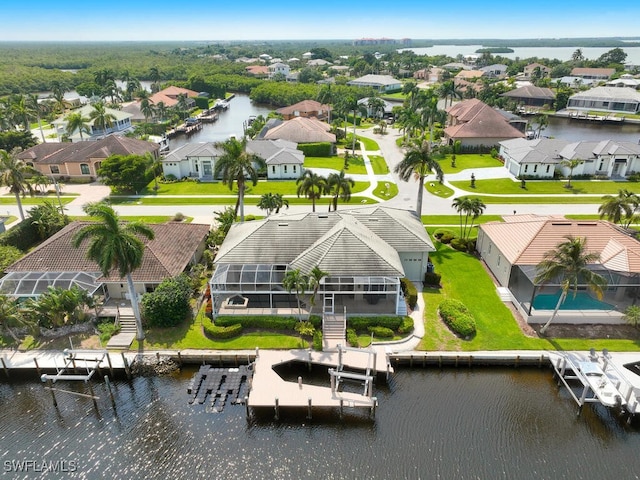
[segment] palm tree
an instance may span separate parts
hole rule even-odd
[[[104,103],[103,102],[99,102],[93,105],[94,110],[90,114],[90,118],[94,120],[94,126],[102,130],[104,136],[108,135],[107,134],[107,129],[112,126],[116,119],[115,115],[108,112]]]
[[[327,193],[328,189],[327,179],[310,170],[306,170],[296,181],[297,186],[297,196],[299,197],[303,195],[312,201],[312,211],[315,212],[316,200],[320,199],[323,194]]]
[[[157,67],[151,67],[149,71],[149,78],[152,82],[151,87],[152,92],[157,92],[161,89],[160,88],[161,73]]]
[[[560,164],[565,167],[570,169],[569,170],[568,181],[566,185],[566,188],[571,188],[571,182],[574,169],[578,166],[584,163],[584,160],[580,159],[567,159],[561,161]]]
[[[270,216],[271,212],[279,213],[279,210],[284,206],[289,207],[289,202],[280,194],[267,193],[262,195],[258,204],[257,203],[258,208],[262,209],[267,211],[267,216]]]
[[[423,141],[419,144],[414,144],[409,148],[404,157],[394,168],[394,172],[399,175],[401,180],[408,181],[412,176],[418,180],[418,194],[416,206],[416,212],[420,217],[422,214],[422,206],[424,186],[424,179],[430,173],[435,171],[438,181],[442,182],[444,178],[443,170],[431,150],[430,142]]]
[[[83,141],[83,132],[88,134],[90,133],[89,118],[83,116],[81,112],[71,112],[65,119],[67,122],[65,130],[67,135],[69,136],[73,135],[74,132],[78,131],[80,135],[80,140]]]
[[[600,206],[598,210],[601,219],[605,217],[612,223],[621,223],[626,229],[633,222],[636,213],[640,205],[640,198],[637,194],[622,188],[616,196],[608,195],[602,197],[603,202]]]
[[[305,293],[309,288],[309,277],[301,272],[299,269],[287,270],[283,279],[283,287],[290,293],[295,290],[299,315],[298,318],[302,320],[301,302]]]
[[[140,102],[140,110],[142,114],[143,114],[145,119],[145,123],[148,123],[148,119],[152,117],[154,113],[154,109],[153,102],[148,98],[143,98]]]
[[[133,310],[136,318],[137,338],[140,342],[145,337],[143,329],[137,297],[131,273],[141,266],[145,247],[140,235],[150,240],[155,237],[152,229],[139,221],[122,223],[112,207],[104,203],[85,204],[84,210],[87,215],[98,218],[98,222],[84,226],[75,234],[72,240],[73,247],[78,248],[87,238],[89,241],[87,257],[97,263],[103,275],[107,277],[112,270],[116,269],[121,278],[126,277]]]
[[[370,114],[373,118],[377,118],[381,119],[384,113],[385,102],[380,98],[375,96],[371,96],[368,100],[367,105]]]
[[[6,331],[19,344],[20,340],[12,330],[14,327],[21,328],[27,327],[28,329],[32,331],[36,330],[36,323],[33,321],[20,310],[17,300],[11,298],[6,295],[0,294],[0,328]]]
[[[235,210],[236,217],[240,211],[240,221],[244,223],[244,198],[247,179],[251,180],[253,186],[257,185],[258,181],[258,172],[262,169],[266,168],[266,162],[259,156],[246,151],[247,138],[243,137],[242,141],[232,137],[224,142],[217,143],[216,146],[224,152],[218,159],[215,165],[214,173],[214,177],[218,178],[221,177],[223,182],[227,184],[230,190],[232,190],[235,182],[237,184],[238,194]]]
[[[541,132],[543,130],[548,126],[548,116],[542,113],[535,116],[533,121],[533,125],[536,125],[536,138],[540,138]]]
[[[20,196],[25,196],[28,192],[31,197],[34,193],[34,189],[28,178],[36,174],[36,170],[21,160],[17,158],[17,151],[8,152],[0,149],[0,184],[9,187],[9,191],[15,195],[16,201],[22,222],[25,218],[21,201]]]
[[[462,94],[460,90],[453,80],[450,80],[443,82],[439,89],[439,95],[445,99],[445,108],[447,104],[447,99],[449,99],[449,105],[451,106],[455,98],[460,99],[462,98]]]
[[[34,94],[30,94],[32,95],[27,95],[26,100],[29,109],[35,114],[39,129],[40,133],[43,143],[46,143],[46,138],[43,131],[42,122],[42,114],[44,114],[47,109],[46,104],[39,102],[38,96]]]
[[[30,130],[30,123],[31,119],[36,117],[36,112],[26,95],[19,95],[10,97],[12,104],[11,108],[15,119],[22,125],[25,131]]]
[[[331,116],[332,106],[335,100],[335,95],[331,88],[331,84],[324,84],[320,90],[316,99],[316,100],[322,104],[326,104],[328,107],[328,109],[327,116],[328,114],[327,123],[331,125]]]
[[[308,276],[308,285],[312,292],[310,299],[309,318],[311,317],[313,308],[315,305],[317,294],[323,278],[329,275],[327,272],[322,271],[318,265],[315,265]]]
[[[177,102],[175,106],[176,110],[178,111],[184,121],[185,117],[186,118],[188,111],[187,99],[187,95],[183,93],[177,95]]]
[[[155,107],[155,109],[158,119],[159,117],[160,122],[164,121],[166,117],[168,112],[168,108],[164,102],[160,101]]]
[[[467,196],[463,197],[458,197],[454,199],[452,205],[460,215],[460,225],[461,235],[463,239],[468,239],[472,230],[474,221],[476,219],[483,213],[486,206],[479,197],[470,197]],[[463,219],[463,213],[464,215],[464,222]]]
[[[586,238],[575,238],[569,235],[565,237],[566,241],[558,244],[556,248],[545,253],[544,258],[536,267],[536,275],[533,283],[541,285],[552,282],[559,282],[561,293],[555,308],[550,318],[541,329],[540,333],[544,334],[550,324],[555,318],[560,307],[565,300],[570,289],[576,295],[579,285],[586,284],[587,288],[594,293],[601,300],[607,282],[605,278],[588,268],[589,264],[599,261],[600,255],[595,252],[586,252]]]
[[[351,190],[355,185],[355,181],[351,178],[345,176],[345,171],[341,169],[340,173],[331,173],[327,179],[327,191],[332,197],[332,202],[330,205],[329,210],[331,210],[331,205],[333,205],[333,210],[337,211],[338,198],[345,202],[349,201],[351,197]]]

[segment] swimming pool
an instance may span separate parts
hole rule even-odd
[[[586,292],[580,291],[574,296],[573,292],[569,292],[564,302],[560,307],[560,310],[614,310],[615,306],[611,304],[601,301],[591,296]],[[555,294],[537,294],[533,301],[533,308],[543,310],[551,310],[555,309],[557,303],[560,295],[560,289]]]

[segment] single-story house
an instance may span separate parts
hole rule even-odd
[[[324,213],[281,214],[256,221],[233,224],[215,259],[216,269],[210,282],[215,314],[292,314],[297,305],[295,292],[290,293],[282,284],[287,271],[296,269],[307,274],[316,266],[328,274],[320,283],[316,299],[317,313],[345,312],[349,315],[366,314],[389,315],[405,313],[405,308],[400,286],[400,279],[406,277],[413,281],[423,281],[429,262],[429,253],[435,249],[419,218],[414,212],[378,206]],[[239,305],[229,305],[229,298],[243,298]],[[303,306],[308,311],[309,303]]]
[[[379,92],[387,92],[398,91],[402,89],[402,82],[389,75],[381,75],[369,74],[347,82],[347,85],[351,86],[366,87],[370,87]]]
[[[482,70],[462,70],[458,72],[454,78],[454,82],[457,80],[464,80],[468,81],[486,76]]]
[[[259,78],[267,78],[269,74],[268,66],[264,65],[252,65],[245,67],[246,74]]]
[[[567,109],[583,110],[583,111],[594,110],[608,112],[619,112],[635,114],[640,112],[640,92],[633,88],[621,87],[599,86],[586,91],[576,93],[569,98],[567,105]]]
[[[528,85],[508,91],[501,95],[502,96],[513,100],[519,104],[529,106],[542,107],[546,105],[551,106],[555,100],[555,92],[549,88],[539,87]]]
[[[270,140],[282,139],[299,144],[302,143],[312,143],[327,142],[333,144],[337,143],[335,134],[331,133],[331,127],[326,123],[322,122],[314,117],[307,118],[305,117],[295,117],[269,129],[265,133],[262,138]]]
[[[251,140],[247,142],[246,150],[264,159],[267,166],[267,179],[298,179],[304,172],[304,160],[305,156],[303,152],[297,149],[297,144],[280,139],[272,140],[258,139],[260,140]]]
[[[445,69],[437,67],[429,67],[422,69],[418,70],[413,73],[413,78],[420,80],[423,80],[429,83],[441,83],[444,77]]]
[[[322,67],[326,66],[333,65],[332,62],[322,59],[312,59],[307,62],[307,66],[312,67]]]
[[[331,106],[323,104],[314,100],[304,100],[295,104],[277,109],[276,112],[282,116],[284,120],[289,120],[296,117],[315,117],[322,120],[326,119],[331,109]]]
[[[569,142],[565,140],[541,138],[533,140],[517,139],[501,142],[499,153],[511,175],[518,176],[545,178],[553,178],[555,171],[559,169],[562,175],[566,176],[571,172],[568,167],[560,164],[566,160],[582,160],[582,163],[574,168],[572,175],[598,175],[617,179],[624,178],[630,174],[640,171],[640,145],[632,142],[615,141],[611,140]]]
[[[602,68],[580,67],[576,67],[571,70],[570,75],[576,77],[577,77],[589,80],[608,80],[617,71],[613,68]]]
[[[492,78],[504,78],[507,73],[507,65],[501,64],[494,64],[479,68],[478,70],[483,72],[485,77]]]
[[[640,89],[640,79],[636,79],[630,74],[623,74],[618,78],[607,82],[605,86],[622,87],[627,87],[636,89]]]
[[[86,141],[72,143],[66,142],[49,142],[36,145],[18,154],[18,157],[28,165],[33,167],[44,175],[57,178],[68,177],[75,179],[84,179],[88,182],[94,180],[98,177],[97,172],[103,160],[113,155],[144,155],[148,153],[154,157],[158,157],[159,145],[154,143],[118,135],[108,135],[107,137],[96,141]]]
[[[95,119],[91,118],[91,114],[96,110],[92,105],[85,105],[71,112],[72,113],[78,113],[88,120],[86,123],[89,128],[89,132],[83,132],[82,136],[82,140],[79,131],[74,131],[69,137],[66,130],[68,122],[67,119],[69,113],[64,114],[51,123],[55,130],[59,142],[65,137],[68,137],[70,141],[74,142],[88,140],[97,140],[113,133],[121,134],[132,129],[131,118],[134,116],[128,112],[109,108],[105,108],[106,113],[113,117],[111,125],[104,130],[95,125]]]
[[[591,79],[585,79],[581,77],[573,76],[564,76],[560,78],[551,80],[554,84],[559,82],[562,85],[567,86],[573,88],[577,88],[589,86],[593,87],[599,84],[601,80]]]
[[[537,265],[543,260],[545,253],[554,249],[569,236],[586,239],[587,250],[598,254],[600,259],[588,267],[606,278],[608,285],[603,298],[599,300],[587,292],[586,285],[579,285],[577,295],[569,293],[556,321],[558,323],[624,323],[622,313],[628,305],[636,303],[640,285],[640,242],[617,226],[606,221],[588,220],[570,220],[560,217],[528,215],[504,216],[504,222],[490,222],[480,225],[476,247],[483,260],[502,288],[508,289],[511,299],[529,323],[543,323],[547,321],[556,305],[560,294],[560,282],[552,282],[546,285],[535,284]]]
[[[72,244],[73,236],[84,226],[91,222],[75,221],[68,225],[4,270],[8,273],[0,280],[0,292],[15,298],[36,298],[47,290],[48,286],[67,288],[76,285],[93,295],[103,297],[105,301],[111,299],[129,299],[129,292],[126,279],[119,277],[116,271],[106,277],[102,275],[97,264],[87,258],[88,239],[75,249]],[[209,230],[209,225],[169,222],[164,224],[149,224],[155,235],[153,241],[141,236],[145,248],[141,266],[131,273],[137,295],[152,291],[165,279],[179,275],[189,266],[199,261],[205,248],[205,243]]]
[[[214,181],[213,175],[215,167],[215,160],[224,153],[217,147],[215,142],[200,142],[198,143],[188,143],[181,146],[167,154],[162,160],[163,175],[172,175],[179,179],[187,177],[190,178],[196,178],[202,181]]]
[[[170,86],[150,96],[149,100],[153,105],[157,105],[162,101],[166,107],[172,107],[177,106],[180,94],[185,96],[187,108],[193,108],[195,105],[195,100],[192,99],[199,96],[198,92],[185,88],[174,86]]]
[[[502,141],[514,138],[520,138],[526,135],[510,124],[508,120],[496,110],[476,98],[460,102],[448,108],[448,125],[444,130],[445,137],[450,144],[459,140],[463,146],[483,146],[487,147],[497,145]]]

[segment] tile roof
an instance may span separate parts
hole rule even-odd
[[[247,142],[247,151],[255,154],[261,157],[269,165],[288,165],[292,164],[301,165],[304,163],[304,153],[296,148],[298,144],[280,139],[275,140],[251,140]]]
[[[149,224],[156,236],[152,241],[141,237],[145,245],[142,265],[132,273],[134,282],[159,282],[168,277],[177,275],[183,271],[191,260],[198,247],[208,234],[209,226],[205,225],[169,222],[164,224]],[[6,269],[7,272],[22,271],[44,272],[48,271],[63,272],[96,272],[100,271],[96,263],[86,258],[88,240],[78,248],[72,247],[72,238],[78,230],[91,222],[77,221],[71,223]],[[108,277],[100,277],[98,281],[109,282],[120,282],[116,272]]]
[[[473,99],[460,102],[454,105],[447,110],[448,114],[455,119],[455,124],[444,129],[446,135],[451,138],[482,138],[503,139],[524,137],[524,134],[509,124],[503,116],[498,112],[478,99]]]
[[[632,88],[626,87],[615,87],[599,86],[585,91],[579,92],[571,96],[569,100],[576,99],[600,99],[609,101],[613,100],[633,102],[640,102],[640,92]]]
[[[505,149],[505,153],[511,158],[519,163],[533,163],[556,164],[561,161],[560,155],[560,151],[567,146],[568,142],[561,139],[555,139],[543,138],[532,140],[528,140],[520,138],[499,142]]]
[[[159,149],[159,145],[154,143],[118,135],[112,134],[97,141],[90,141],[54,143],[42,143],[26,150],[17,156],[21,159],[40,164],[50,164],[81,163],[93,159],[105,159],[112,155],[143,155],[148,152],[153,153]]]
[[[613,68],[594,68],[580,67],[576,67],[571,70],[570,75],[579,77],[584,76],[593,76],[595,75],[600,76],[605,76],[609,77],[614,74],[616,70]]]
[[[326,142],[335,143],[336,139],[335,134],[330,133],[331,126],[318,120],[314,117],[309,118],[303,117],[296,117],[268,130],[262,138],[269,139],[282,139],[297,143],[305,143]]]
[[[198,142],[196,143],[188,143],[181,146],[167,154],[162,161],[165,162],[179,162],[190,157],[216,157],[224,154],[221,150],[217,148],[215,142]]]
[[[156,105],[161,102],[163,102],[165,106],[170,107],[175,106],[178,102],[178,96],[185,93],[188,98],[194,98],[198,96],[198,92],[188,89],[180,87],[174,86],[170,86],[150,96],[149,99],[154,105]]]
[[[402,82],[389,75],[382,75],[368,74],[353,80],[347,82],[347,85],[371,84],[384,85],[384,86],[400,84]]]
[[[94,125],[95,119],[91,118],[91,114],[95,111],[94,105],[88,104],[83,106],[78,109],[73,110],[71,113],[79,113],[84,117],[88,119],[87,124],[90,125]],[[130,119],[133,115],[127,112],[120,110],[105,107],[105,113],[115,116],[115,121],[119,122],[123,120]],[[51,123],[55,125],[66,125],[68,122],[66,118],[70,114],[68,113],[59,117]]]
[[[587,250],[600,255],[600,264],[612,270],[640,273],[640,242],[625,233],[616,226],[607,221],[584,221],[542,217],[538,219],[527,216],[520,221],[516,219],[506,223],[489,222],[478,227],[489,236],[499,250],[511,264],[524,265],[537,265],[544,257],[545,253],[553,249],[560,243],[566,240],[566,236],[585,238]]]
[[[295,104],[277,109],[276,112],[277,113],[285,115],[291,115],[297,112],[306,113],[310,113],[327,112],[331,107],[328,105],[322,104],[314,100],[304,100]]]
[[[500,96],[506,97],[517,98],[529,98],[533,99],[554,100],[555,98],[555,94],[552,89],[539,87],[532,85],[527,85],[504,93]]]

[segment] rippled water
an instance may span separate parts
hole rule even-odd
[[[587,406],[576,419],[576,407],[563,390],[558,390],[549,370],[418,370],[400,370],[387,385],[377,385],[376,393],[381,403],[373,422],[365,414],[350,414],[341,422],[333,411],[306,421],[304,412],[282,414],[279,423],[274,421],[270,410],[247,421],[244,407],[227,405],[221,414],[207,413],[203,405],[189,405],[186,387],[193,370],[172,377],[137,378],[132,382],[116,382],[117,415],[112,410],[103,384],[95,384],[100,414],[95,413],[91,400],[58,393],[59,411],[54,408],[49,394],[37,380],[0,384],[0,448],[3,460],[74,460],[77,468],[67,478],[375,478],[510,479],[573,478],[577,479],[638,478],[640,433],[605,408]]]

